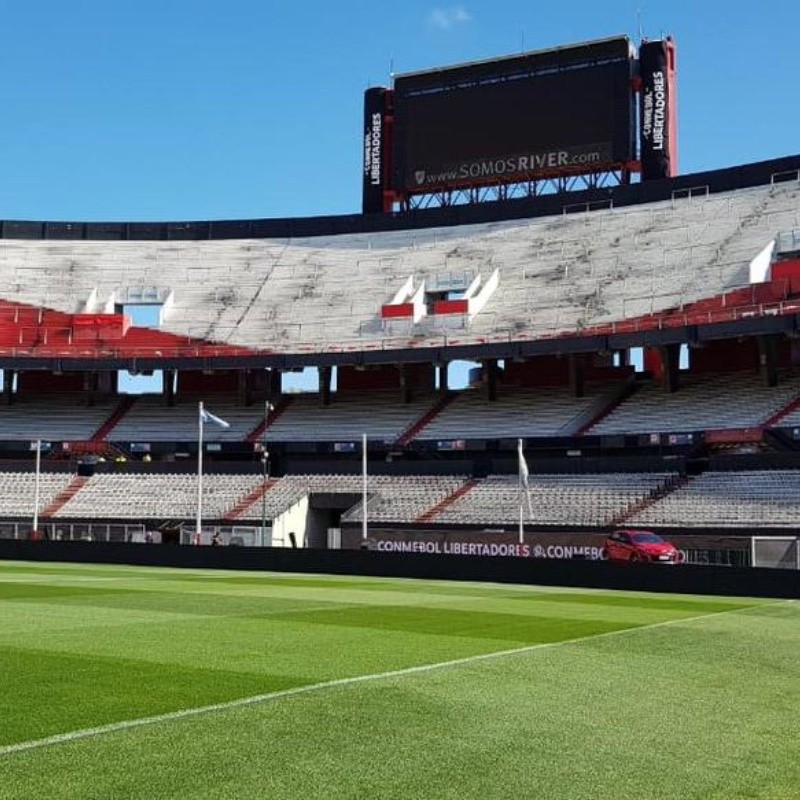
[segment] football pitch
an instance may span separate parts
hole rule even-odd
[[[0,562],[0,798],[304,798],[431,798],[541,798],[549,800],[670,800],[760,798],[795,800],[800,794],[800,606],[796,602],[579,590],[485,584],[215,571]]]

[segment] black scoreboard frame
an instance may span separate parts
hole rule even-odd
[[[451,204],[454,192],[465,196],[468,202],[509,197],[520,186],[526,196],[543,192],[545,183],[560,191],[604,185],[604,181],[625,183],[646,164],[647,179],[675,175],[677,146],[675,111],[675,51],[672,39],[641,43],[646,69],[642,74],[639,54],[627,36],[616,37],[462,65],[397,75],[393,88],[373,87],[365,93],[363,213],[387,212],[419,206],[423,198],[436,198],[439,205]],[[649,119],[648,140],[641,136],[644,115]],[[647,86],[646,102],[639,96]]]

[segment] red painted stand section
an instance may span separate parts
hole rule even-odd
[[[767,315],[795,314],[800,312],[800,302],[791,300],[783,293],[780,300],[776,300],[775,289],[772,283],[755,284],[720,295],[698,301],[679,308],[674,308],[653,314],[636,317],[612,323],[585,328],[581,333],[582,337],[620,333],[630,333],[658,329],[678,328],[693,325],[711,324]]]
[[[708,445],[725,444],[741,444],[760,443],[762,440],[762,434],[763,430],[760,426],[755,428],[732,429],[710,430],[705,432],[705,442]]]
[[[458,300],[442,300],[434,302],[434,309],[433,313],[437,315],[450,314],[467,314],[469,310],[469,302],[465,299],[460,299]]]
[[[620,527],[625,525],[630,518],[653,505],[668,495],[688,484],[690,479],[684,475],[669,482],[665,485],[655,490],[648,496],[619,514],[610,523],[610,527]]]
[[[783,408],[777,411],[763,422],[761,427],[765,429],[767,428],[776,427],[782,419],[800,408],[800,395],[798,395]]]
[[[250,348],[219,344],[145,328],[131,326],[123,315],[100,315],[70,314],[0,299],[0,354],[16,356],[26,355],[44,357],[82,358],[137,357],[141,358],[251,355],[257,352]]]
[[[270,349],[257,350],[253,348],[222,344],[130,325],[123,315],[71,314],[0,299],[0,355],[20,357],[103,359],[114,358],[159,358],[244,356],[275,353]],[[770,283],[755,284],[720,295],[657,313],[586,328],[578,334],[563,331],[560,335],[571,335],[576,338],[717,323],[741,319],[800,313],[800,299],[792,299],[791,294],[800,293],[800,262],[796,259],[773,263],[774,280]],[[464,301],[443,301],[455,310]],[[420,342],[409,341],[410,347]]]
[[[71,481],[41,513],[40,518],[51,518],[88,482],[89,478],[80,476],[76,476]]]
[[[415,524],[428,523],[433,522],[440,514],[477,485],[478,480],[469,480],[456,489],[453,493],[421,515],[414,521]]]
[[[398,438],[393,445],[396,447],[404,447],[408,444],[423,430],[455,399],[456,395],[454,391],[448,391],[419,419],[415,422],[404,432]]]
[[[72,316],[71,329],[73,342],[101,342],[114,341],[124,338],[131,326],[131,321],[128,316],[119,314],[77,314]]]
[[[269,429],[274,423],[287,409],[291,404],[293,398],[289,397],[283,397],[277,403],[272,411],[270,412],[265,424],[264,418],[258,423],[254,429],[247,434],[245,441],[253,443],[259,442],[263,439],[265,431]]]
[[[253,490],[241,498],[223,517],[224,522],[232,522],[240,518],[242,514],[254,505],[273,486],[278,482],[277,479],[269,479],[263,482]]]
[[[400,303],[398,304],[384,304],[381,309],[381,316],[383,319],[398,318],[409,318],[413,317],[414,311],[414,307],[412,303]]]
[[[67,441],[62,443],[64,457],[69,458],[88,455],[99,456],[110,460],[122,454],[127,460],[131,455],[120,448],[106,441]]]
[[[771,277],[774,297],[785,297],[789,295],[800,293],[800,259],[795,258],[776,262],[771,265]]]
[[[111,432],[131,409],[135,402],[135,398],[131,396],[127,396],[122,398],[117,406],[89,439],[90,442],[102,442],[106,440]]]
[[[596,425],[601,421],[607,417],[618,408],[620,404],[629,398],[636,390],[636,386],[632,383],[629,390],[620,394],[620,395],[612,400],[591,419],[576,432],[576,437],[584,436]]]

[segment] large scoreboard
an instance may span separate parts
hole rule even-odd
[[[393,89],[368,89],[365,98],[364,165],[364,212],[386,210],[386,198],[461,188],[510,183],[639,167],[638,96],[642,81],[637,50],[627,37],[620,36],[586,43],[396,76]],[[659,58],[649,58],[647,63],[660,63]]]

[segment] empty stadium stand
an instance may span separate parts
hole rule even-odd
[[[254,526],[263,518],[287,531],[313,512],[317,547],[323,527],[370,525],[483,531],[517,526],[520,502],[516,438],[524,439],[532,470],[523,519],[528,527],[602,529],[622,525],[673,529],[724,528],[742,531],[796,527],[800,481],[800,156],[785,168],[750,165],[699,179],[615,187],[583,204],[544,197],[482,209],[447,209],[381,218],[269,221],[138,226],[65,228],[52,223],[0,223],[0,457],[29,468],[35,438],[48,442],[38,510],[40,518],[61,521],[193,522],[197,508],[196,449],[199,401],[231,427],[205,426],[204,520]],[[0,518],[26,525],[33,513],[33,476],[0,462]],[[715,446],[749,443],[757,455],[774,448],[778,469],[717,466]],[[142,374],[164,369],[163,393],[133,397],[118,393],[117,369]],[[475,313],[433,314],[463,302],[454,295],[489,281],[493,290]],[[287,394],[285,374],[308,367],[320,368],[319,392]],[[413,316],[386,320],[381,313],[404,285],[417,291]],[[448,383],[449,365],[464,360],[479,362],[465,390]],[[131,324],[129,306],[158,305],[158,330]],[[360,439],[369,437],[368,507],[361,508]],[[103,453],[123,464],[82,462],[76,456]],[[642,347],[643,370],[634,376],[632,349]],[[688,354],[689,370],[679,371],[679,353]],[[131,464],[144,451],[153,464]],[[265,425],[265,402],[276,406]]]
[[[609,526],[630,507],[660,488],[675,475],[669,473],[643,474],[533,475],[529,483],[530,508],[526,498],[523,504],[525,522],[539,525],[582,526]],[[520,491],[517,476],[491,476],[480,483],[437,516],[436,522],[441,524],[482,525],[515,524],[519,518]]]
[[[132,520],[149,519],[194,519],[197,506],[197,477],[193,475],[145,475],[112,473],[95,475],[64,505],[55,513],[57,518],[115,518]],[[203,500],[204,516],[210,519],[221,519],[247,493],[253,490],[262,481],[258,476],[206,474],[203,481]]]
[[[367,394],[334,393],[330,406],[322,406],[319,394],[301,394],[294,396],[293,401],[287,409],[269,428],[268,436],[270,440],[302,442],[319,441],[360,441],[364,432],[371,439],[389,443],[394,442],[409,426],[426,413],[435,400],[433,396],[427,394],[403,404],[396,392],[383,392],[377,391]]]
[[[0,472],[0,515],[14,518],[26,516],[31,517],[34,512],[35,478],[34,474],[30,472]],[[40,489],[39,512],[43,512],[70,483],[74,476],[68,473],[42,473],[40,480]]]
[[[198,402],[196,398],[187,398],[171,407],[165,405],[163,398],[155,396],[141,396],[117,423],[111,434],[111,438],[116,441],[195,441],[198,435]],[[213,425],[205,425],[204,438],[210,441],[245,441],[251,430],[263,420],[264,409],[262,405],[244,406],[233,397],[219,397],[207,399],[207,409],[231,425],[226,429]]]
[[[55,514],[60,518],[98,518],[143,519],[172,518],[193,519],[196,512],[197,480],[196,475],[131,475],[111,473],[96,475]],[[371,476],[368,481],[369,501],[368,517],[374,521],[395,521],[412,520],[447,496],[467,479],[454,477],[400,476]],[[270,482],[264,496],[267,519],[272,519],[311,493],[360,495],[362,488],[361,475],[292,475]],[[204,475],[203,513],[208,520],[229,518],[232,510],[263,483],[259,476],[212,474]],[[236,515],[237,520],[260,521],[262,509],[260,500],[249,505]],[[360,507],[352,513],[360,520]],[[32,476],[28,475],[28,489],[32,486]]]
[[[452,402],[420,432],[417,438],[424,440],[472,438],[502,438],[564,436],[574,436],[585,423],[598,414],[619,392],[621,383],[590,386],[583,397],[575,397],[567,387],[543,387],[535,389],[516,389],[503,391],[495,402],[488,400],[485,390],[466,390],[455,394]]]
[[[242,445],[262,440],[273,443],[346,443],[357,451],[364,432],[371,443],[384,448],[403,448],[415,442],[494,441],[522,438],[574,438],[611,435],[698,432],[751,431],[755,437],[766,427],[791,428],[800,424],[800,374],[794,369],[783,372],[776,386],[765,386],[764,377],[753,372],[681,374],[680,391],[666,393],[660,381],[641,377],[637,383],[622,375],[619,380],[587,384],[580,398],[567,386],[501,387],[495,400],[489,400],[485,385],[447,393],[443,396],[428,392],[416,393],[410,402],[403,402],[397,391],[332,393],[329,405],[323,405],[319,394],[296,394],[278,401],[283,412],[274,416],[264,434],[264,403],[245,404],[234,395],[212,395],[207,407],[231,425],[228,429],[206,424],[203,436],[209,444]],[[100,400],[88,407],[85,396],[74,394],[17,396],[11,405],[0,404],[0,442],[19,443],[19,449],[28,450],[26,444],[40,438],[69,453],[111,454],[102,450],[104,436],[124,450],[132,443],[194,443],[198,435],[197,398],[188,395],[167,406],[160,396]]]
[[[698,528],[713,527],[755,530],[762,528],[797,528],[800,517],[800,470],[770,470],[769,471],[707,472],[691,479],[684,485],[631,518],[629,524],[645,527]]]
[[[19,396],[13,405],[0,404],[0,440],[33,441],[40,439],[47,441],[89,441],[109,416],[116,405],[115,401],[103,400],[92,406],[86,406],[86,397],[78,394],[67,394],[56,396]]]
[[[680,480],[677,473],[531,474],[529,487],[530,505],[520,490],[517,476],[497,475],[475,480],[467,476],[371,475],[368,479],[368,520],[369,526],[423,524],[427,527],[487,529],[517,526],[522,498],[524,524],[566,530],[573,528],[606,530],[615,526],[678,530],[727,529],[750,532],[766,529],[796,529],[800,511],[800,470],[761,470],[709,472]],[[98,474],[90,478],[78,478],[72,473],[42,473],[39,510],[42,522],[109,520],[152,523],[161,520],[183,520],[192,525],[196,512],[197,482],[196,475]],[[264,483],[260,475],[205,474],[204,480],[203,516],[206,521],[227,521],[258,526],[263,512],[269,523],[307,497],[343,498],[348,509],[341,514],[342,525],[361,525],[361,475],[323,474],[293,474]],[[29,472],[0,472],[0,517],[9,521],[33,516],[34,474]]]
[[[800,375],[788,375],[775,387],[765,386],[761,376],[745,373],[722,374],[682,377],[680,391],[668,394],[654,381],[642,383],[636,391],[608,415],[588,430],[587,434],[647,433],[749,428],[759,426],[800,395]]]
[[[187,350],[204,341],[247,348],[255,352],[308,354],[500,342],[584,333],[590,329],[681,307],[749,284],[750,264],[781,231],[798,227],[798,186],[796,181],[716,194],[697,193],[663,202],[575,214],[454,227],[304,238],[209,241],[64,241],[0,239],[0,297],[36,309],[49,309],[63,314],[94,313],[149,295],[163,299],[161,333],[183,338]],[[380,323],[380,307],[410,275],[465,273],[487,276],[498,266],[500,284],[483,313],[476,315],[467,329],[445,333],[423,325],[400,337],[386,338]],[[36,337],[22,338],[28,345],[5,348],[20,352],[53,346]],[[155,339],[137,341],[143,355],[172,345]],[[103,343],[106,353],[125,352],[125,338]]]

